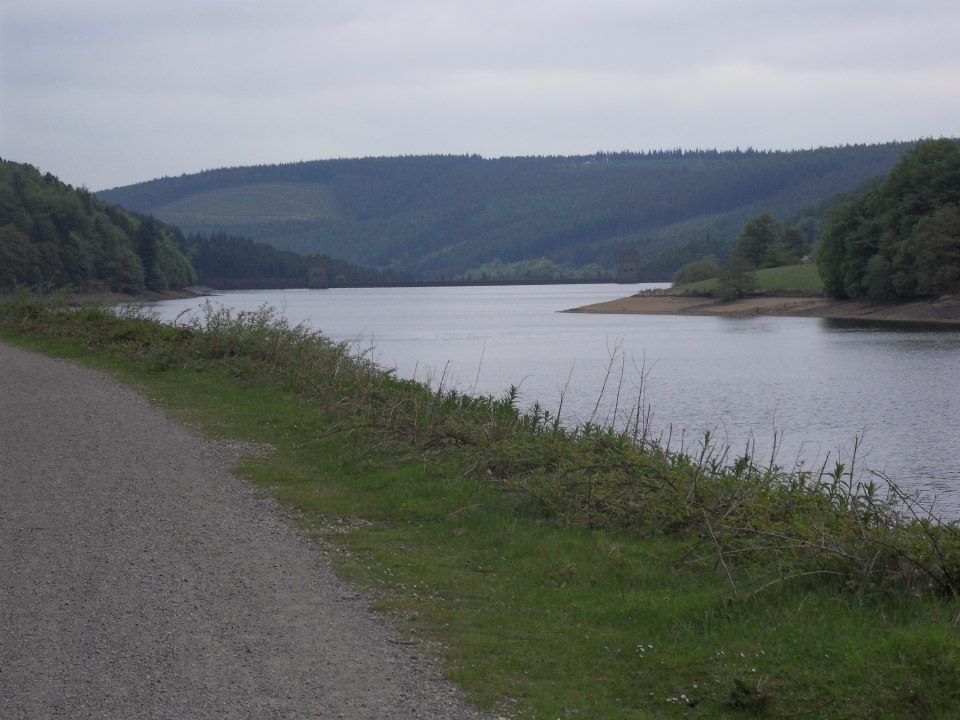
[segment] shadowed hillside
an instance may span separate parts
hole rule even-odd
[[[912,143],[893,143],[786,152],[732,151],[683,151],[599,154],[590,156],[485,159],[478,156],[431,156],[329,160],[214,170],[102,191],[99,196],[132,210],[151,214],[188,232],[240,234],[305,254],[320,253],[366,265],[403,271],[421,279],[461,277],[495,261],[508,274],[511,265],[546,259],[571,273],[593,264],[612,269],[618,249],[637,249],[646,271],[669,272],[709,251],[725,251],[748,218],[765,210],[785,218],[886,173]]]
[[[0,290],[20,286],[85,290],[108,290],[124,292],[160,291],[192,284],[197,280],[194,270],[185,254],[182,240],[175,228],[168,228],[150,218],[138,217],[101,200],[82,188],[74,188],[28,164],[0,160]]]

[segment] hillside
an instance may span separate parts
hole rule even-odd
[[[137,217],[99,199],[84,189],[71,187],[50,174],[43,174],[31,165],[0,160],[0,288],[23,286],[135,292],[146,290],[164,290],[192,284],[196,279],[194,271],[175,239],[177,231],[165,228],[152,219]]]
[[[724,252],[747,219],[765,210],[787,219],[887,172],[911,145],[907,142],[787,152],[731,151],[684,151],[600,154],[589,156],[484,159],[478,156],[431,156],[329,160],[214,170],[101,191],[100,197],[134,211],[151,214],[188,232],[224,232],[248,237],[305,254],[321,253],[364,265],[399,270],[424,279],[454,278],[478,271],[496,260],[505,274],[511,264],[545,260],[571,272],[593,264],[612,269],[618,249],[637,249],[646,271],[668,272],[707,252]]]
[[[220,232],[207,236],[193,233],[185,238],[184,246],[196,271],[201,284],[219,289],[305,287],[336,287],[371,284],[385,284],[409,281],[402,273],[385,270],[376,270],[326,256],[317,255],[309,257],[239,236],[231,236]],[[311,267],[315,275],[311,281]]]
[[[83,188],[74,188],[30,165],[0,160],[0,290],[21,287],[138,293],[145,290],[160,291],[199,283],[216,288],[263,288],[378,284],[407,281],[411,278],[398,271],[373,269],[323,255],[308,257],[243,237],[221,233],[184,235],[178,227],[125,210],[116,205],[103,201]]]

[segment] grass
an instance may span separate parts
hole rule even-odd
[[[813,263],[795,265],[761,269],[755,272],[757,283],[757,292],[770,295],[785,294],[823,294],[823,287],[817,266]],[[717,292],[719,281],[715,278],[679,286],[673,289],[681,293],[696,294],[709,294]]]
[[[394,379],[322,338],[278,324],[267,312],[234,319],[221,313],[208,317],[208,329],[165,327],[138,317],[116,317],[102,310],[52,311],[23,298],[0,308],[0,338],[106,369],[211,435],[270,444],[270,457],[244,459],[238,471],[297,512],[306,531],[330,542],[337,570],[364,589],[412,643],[417,641],[480,706],[516,718],[728,718],[732,717],[901,718],[955,717],[960,691],[959,603],[946,576],[942,586],[899,565],[876,544],[842,537],[851,516],[868,531],[874,513],[888,543],[924,541],[876,501],[851,514],[844,504],[857,504],[843,472],[826,473],[827,488],[781,492],[769,472],[751,469],[749,459],[711,469],[711,456],[669,458],[661,450],[594,427],[566,432],[539,410],[523,416],[508,401],[465,398]],[[812,542],[806,522],[850,555],[869,547],[876,573],[845,557],[785,547],[740,563],[750,528],[787,533],[785,524],[796,524],[792,537]],[[829,569],[841,575],[812,574],[786,579],[796,569]],[[738,519],[732,526],[720,521],[719,508]],[[954,553],[947,538],[937,548]],[[707,562],[689,562],[706,552]]]
[[[248,221],[259,218],[297,220],[337,217],[337,211],[334,193],[328,185],[287,183],[268,183],[228,189],[209,191],[180,200],[161,209],[162,214],[199,221],[223,220]]]

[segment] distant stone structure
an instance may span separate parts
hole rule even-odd
[[[616,274],[618,283],[636,283],[640,281],[640,257],[638,252],[634,250],[627,250],[618,252],[617,263],[617,272]]]
[[[325,258],[318,256],[310,256],[308,259],[308,268],[307,287],[313,289],[325,289],[329,287],[329,275],[327,263]]]

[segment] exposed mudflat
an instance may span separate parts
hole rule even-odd
[[[657,295],[639,295],[575,308],[568,312],[612,314],[706,315],[731,317],[760,315],[781,316],[816,317],[844,320],[907,323],[931,323],[960,326],[960,298],[952,296],[938,300],[927,300],[899,303],[880,303],[864,301],[840,301],[819,297],[782,297],[768,296],[750,297],[733,301],[725,301],[701,297]]]
[[[0,344],[0,718],[69,718],[480,718],[433,668],[366,607],[366,601],[337,578],[314,544],[300,536],[275,503],[231,475],[225,450],[171,421],[136,393],[99,373]]]

